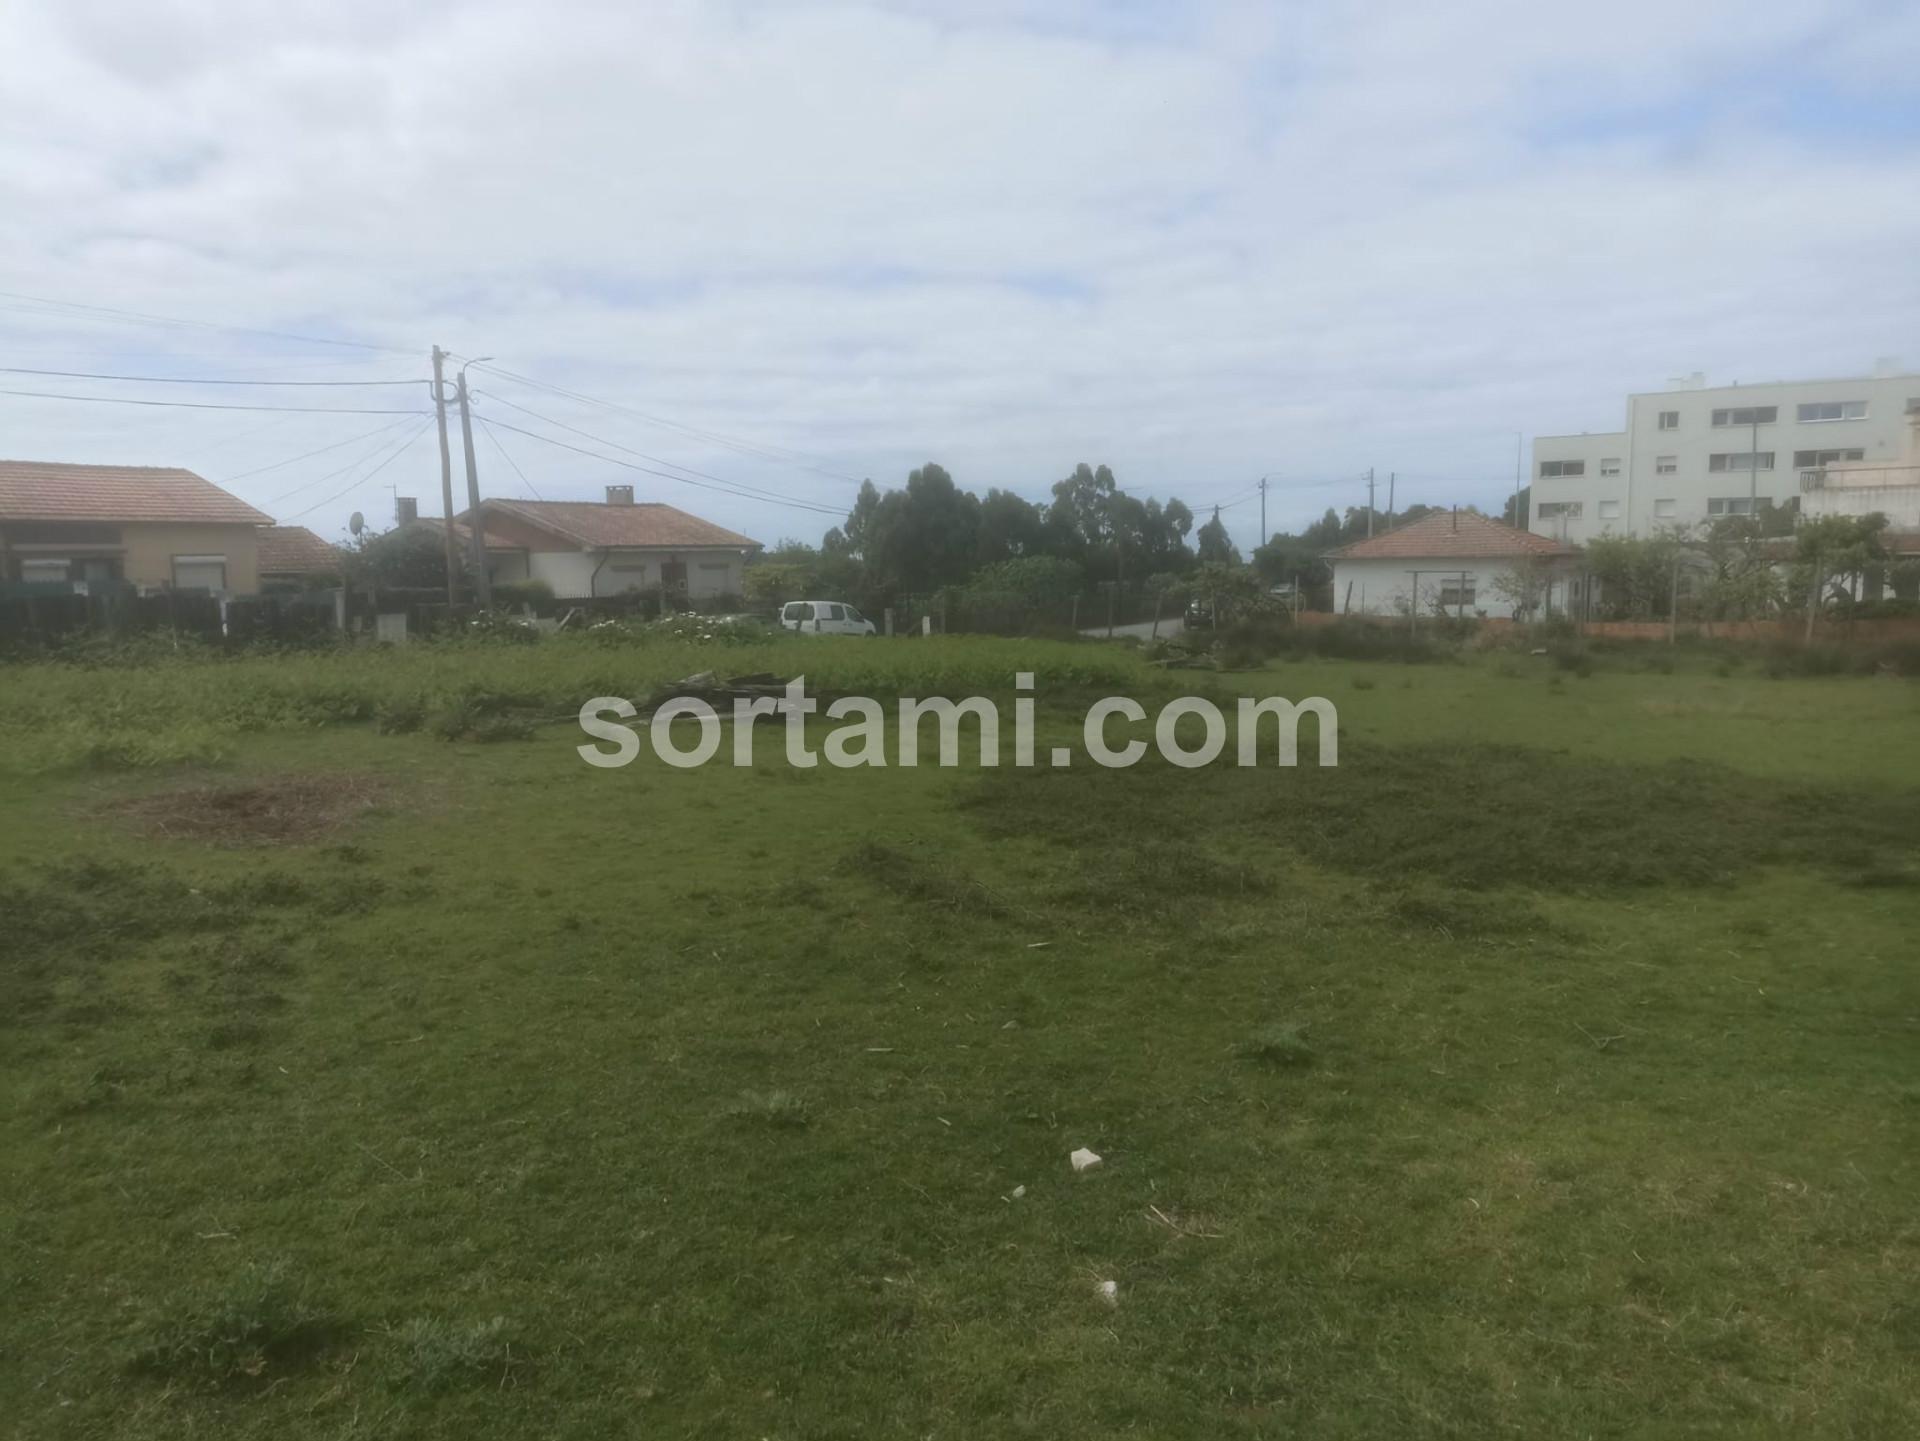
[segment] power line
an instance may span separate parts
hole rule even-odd
[[[738,498],[776,504],[838,517],[844,514],[838,509],[802,501],[770,499],[720,486],[712,486],[680,476],[586,449],[494,418],[491,423],[504,429],[623,468],[668,479],[699,488],[732,495]]]
[[[472,362],[473,367],[515,382],[582,403],[634,417],[647,423],[678,431],[740,453],[797,467],[831,478],[858,485],[862,479],[812,463],[817,458],[789,448],[747,441],[689,425],[525,376],[491,364]]]
[[[266,502],[268,506],[278,505],[296,495],[309,490],[346,473],[379,453],[388,442],[382,438],[366,450],[332,471],[299,483]],[[395,429],[409,423],[405,418],[382,428],[372,434],[384,437]]]
[[[332,387],[357,387],[425,385],[425,378],[361,380],[299,380],[192,377],[115,374],[0,366],[0,373],[113,381],[221,386]]]
[[[338,338],[318,337],[288,332],[165,316],[0,290],[0,297],[55,308],[55,313],[63,311],[80,312],[85,316],[177,327],[203,329],[308,343],[408,355],[413,352],[386,345]]]
[[[430,417],[402,440],[398,446],[369,471],[359,477],[342,490],[289,517],[290,520],[298,520],[323,506],[338,500],[363,486],[412,446],[432,425]],[[447,521],[451,525],[451,516]]]
[[[784,502],[787,498],[780,493],[746,483],[729,480],[661,457],[655,456],[593,434],[573,425],[559,421],[490,392],[474,391],[475,397],[484,396],[543,422],[637,457],[740,492],[750,493],[771,501]]]
[[[228,484],[273,470],[353,444],[360,440],[390,431],[404,424],[404,420],[390,422],[364,433],[326,445],[305,453],[223,479],[222,485]]]
[[[418,415],[426,413],[418,410],[386,408],[325,407],[307,407],[180,401],[0,389],[0,395],[56,399],[85,402],[211,410],[238,411],[388,415]]]
[[[536,500],[545,500],[515,460],[484,417],[476,415],[474,419],[478,422],[494,447],[508,463],[525,487]]]

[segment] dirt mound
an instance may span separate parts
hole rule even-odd
[[[109,810],[145,834],[225,845],[296,844],[323,839],[385,802],[394,790],[392,781],[359,774],[317,773],[260,779],[241,784],[204,784],[150,793],[114,803]]]

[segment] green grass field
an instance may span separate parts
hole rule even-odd
[[[1439,665],[1283,663],[1243,674],[1152,673],[1123,648],[961,640],[782,642],[721,654],[570,643],[0,672],[0,1083],[5,1084],[0,1416],[21,1437],[96,1437],[1897,1436],[1920,1434],[1920,987],[1920,683],[1883,678],[1781,679],[1683,661],[1670,675],[1622,657],[1581,678],[1528,655]],[[554,713],[712,665],[882,694],[1009,690],[1014,669],[1040,672],[1045,745],[1071,739],[1086,698],[1108,692],[1327,695],[1343,717],[1340,769],[789,770],[771,733],[753,769],[588,768],[568,723],[493,744],[438,738],[447,714]]]

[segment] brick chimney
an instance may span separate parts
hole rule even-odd
[[[418,519],[418,503],[415,497],[395,496],[395,523],[403,525]]]
[[[606,503],[610,505],[629,506],[634,504],[634,487],[628,483],[618,485],[607,485],[605,489]]]

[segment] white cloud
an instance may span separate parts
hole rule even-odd
[[[1602,20],[1540,4],[1100,5],[603,4],[249,7],[41,1],[0,16],[0,264],[8,290],[261,327],[349,334],[422,354],[432,341],[715,431],[824,455],[828,468],[895,482],[918,459],[939,458],[967,484],[1037,494],[1082,458],[1200,505],[1272,470],[1307,481],[1388,469],[1425,477],[1399,499],[1498,501],[1512,472],[1512,433],[1613,426],[1623,393],[1699,367],[1733,379],[1852,370],[1912,344],[1920,293],[1909,259],[1920,236],[1920,127],[1886,87],[1920,60],[1911,18],[1879,6],[1622,0]],[[4,400],[13,454],[196,464],[216,479],[378,423],[358,417],[273,418]],[[178,350],[176,368],[314,375],[421,371],[411,359],[35,315],[2,309],[16,363],[95,368]],[[841,504],[844,482],[496,383],[488,387],[627,444],[750,483]],[[1839,135],[1765,102],[1789,82],[1897,102]],[[380,482],[437,495],[433,449],[424,442],[377,482],[315,513],[322,529],[386,504]],[[762,537],[817,531],[816,518],[663,487],[659,493]],[[609,468],[508,437],[546,493],[591,494]],[[1359,486],[1275,492],[1275,525],[1361,498]],[[331,466],[326,458],[236,487],[260,502]],[[483,442],[488,484],[515,485]],[[1251,507],[1229,516],[1251,544]]]

